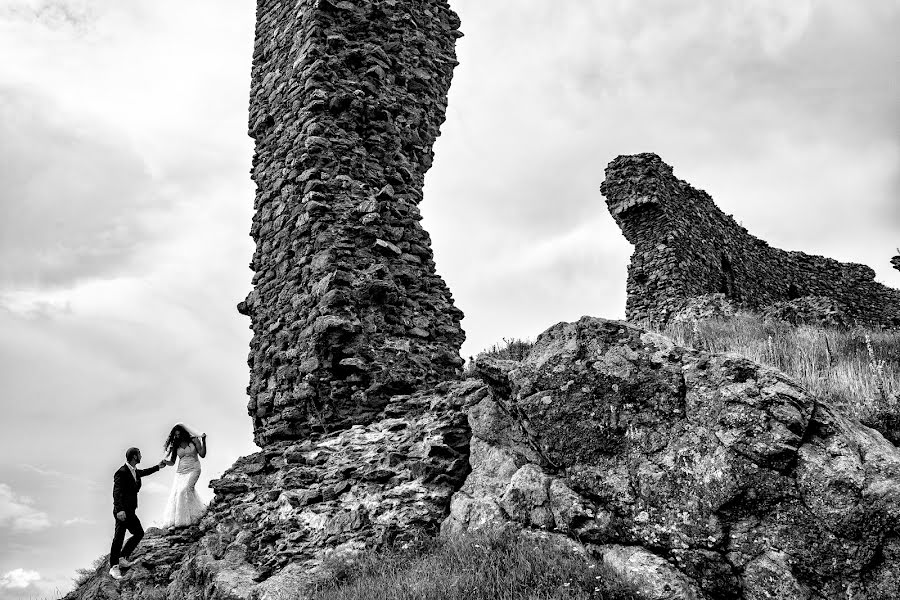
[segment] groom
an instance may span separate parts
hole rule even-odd
[[[115,518],[115,530],[110,553],[110,576],[117,580],[122,578],[121,568],[127,568],[133,564],[127,559],[144,536],[143,528],[136,514],[138,504],[137,495],[141,487],[141,477],[155,473],[166,465],[165,460],[148,469],[137,469],[136,465],[141,462],[141,453],[139,449],[132,447],[125,452],[126,464],[119,468],[114,475],[113,496],[113,511]],[[123,545],[126,530],[131,533],[129,541]]]

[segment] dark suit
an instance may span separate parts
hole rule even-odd
[[[115,472],[113,487],[113,511],[115,522],[115,530],[110,553],[110,566],[117,566],[120,556],[127,559],[144,536],[143,528],[136,514],[138,503],[137,497],[141,486],[141,477],[155,473],[160,469],[159,465],[146,469],[136,469],[136,480],[127,465],[123,465]],[[126,514],[125,521],[120,521],[115,515],[120,511]],[[128,541],[123,545],[126,530],[132,534]]]

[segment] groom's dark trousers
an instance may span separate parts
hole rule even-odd
[[[137,496],[141,486],[141,477],[155,473],[159,470],[159,465],[146,469],[136,469],[136,479],[127,465],[123,465],[114,475],[113,492],[113,511],[115,522],[115,529],[110,552],[110,566],[117,566],[120,556],[127,559],[144,536],[143,528],[136,514],[137,504]],[[120,512],[124,512],[126,516],[125,521],[120,521],[115,515]],[[129,540],[123,546],[126,530],[132,534]]]

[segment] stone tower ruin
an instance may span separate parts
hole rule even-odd
[[[444,281],[436,274],[429,236],[419,223],[424,177],[433,160],[432,148],[444,118],[460,21],[445,0],[406,2],[359,0],[258,0],[251,88],[249,132],[255,141],[252,177],[257,186],[251,235],[255,241],[253,290],[237,309],[252,319],[248,413],[253,417],[255,440],[260,445],[366,422],[384,406],[390,395],[406,393],[454,376],[463,363],[458,351],[464,339],[458,310]]]
[[[755,309],[804,297],[823,297],[830,300],[855,323],[868,326],[900,328],[900,292],[874,281],[875,272],[866,265],[839,262],[831,258],[772,248],[718,209],[710,196],[673,176],[673,169],[653,153],[618,157],[609,164],[601,189],[611,214],[634,249],[628,271],[626,317],[635,322],[665,323],[683,307],[686,300],[702,295],[720,293],[739,306]]]

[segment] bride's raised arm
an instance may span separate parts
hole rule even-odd
[[[196,449],[197,447],[198,454],[201,458],[205,458],[207,452],[206,437],[208,436],[204,433],[199,437],[194,437],[193,439]]]

